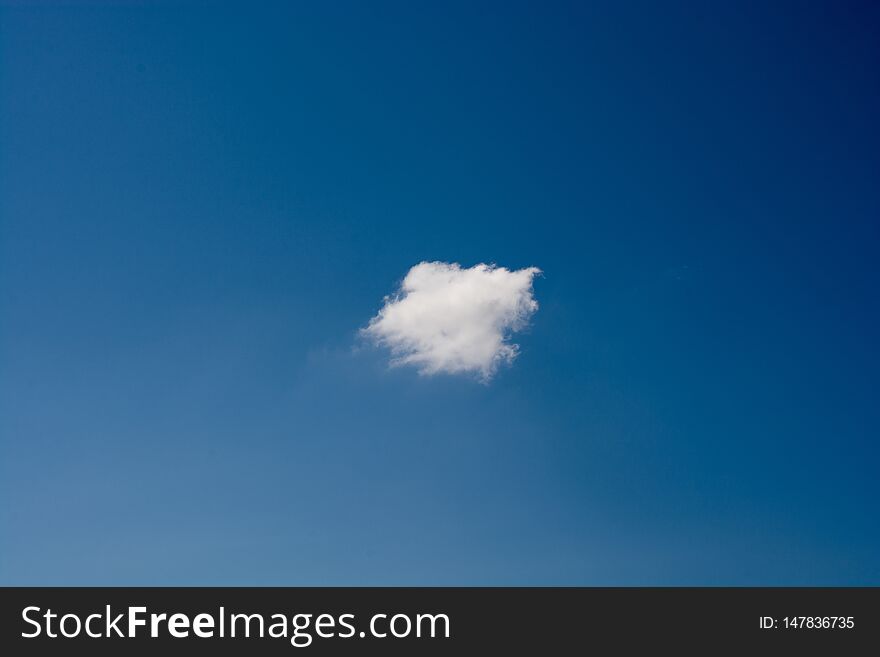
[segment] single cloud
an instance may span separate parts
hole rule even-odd
[[[393,365],[414,365],[422,374],[453,373],[473,373],[486,383],[494,375],[499,365],[513,361],[518,352],[518,345],[508,342],[510,334],[523,328],[539,306],[533,297],[533,277],[541,272],[535,266],[514,271],[492,265],[480,264],[464,270],[458,263],[421,262],[410,269],[397,292],[385,298],[384,306],[361,332],[375,343],[391,349]]]

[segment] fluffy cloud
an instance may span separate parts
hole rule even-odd
[[[397,293],[385,298],[384,306],[361,333],[379,345],[389,348],[392,354],[392,364],[414,365],[422,374],[451,373],[473,373],[485,382],[491,378],[500,364],[511,362],[518,354],[518,346],[508,341],[510,334],[524,327],[539,306],[533,297],[532,278],[541,271],[535,266],[514,271],[492,265],[480,264],[463,270],[457,263],[423,262],[410,269]]]

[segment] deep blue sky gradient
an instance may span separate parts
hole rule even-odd
[[[880,584],[880,410],[879,404],[880,4],[867,2],[624,3],[406,2],[220,3],[6,4],[0,11],[0,584],[587,584]],[[422,378],[362,344],[356,335],[411,265],[425,259],[543,268],[535,293],[541,305],[515,364],[486,386],[462,377]]]

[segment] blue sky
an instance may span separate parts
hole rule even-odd
[[[415,3],[212,3],[3,4],[0,19],[0,584],[506,585],[880,584],[878,347],[878,238],[880,154],[879,11],[874,3]],[[418,376],[357,336],[411,267],[422,260],[542,268],[533,289],[540,308],[516,340],[521,353],[486,385],[468,376]]]

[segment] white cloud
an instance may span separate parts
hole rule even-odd
[[[485,382],[491,378],[500,364],[512,362],[518,352],[518,346],[508,341],[510,334],[524,327],[539,306],[533,297],[532,278],[541,271],[536,266],[512,271],[503,267],[481,264],[465,269],[456,263],[423,262],[410,268],[397,293],[385,298],[384,306],[361,332],[373,341],[392,350],[392,364],[414,365],[423,374],[452,373],[473,373]]]

